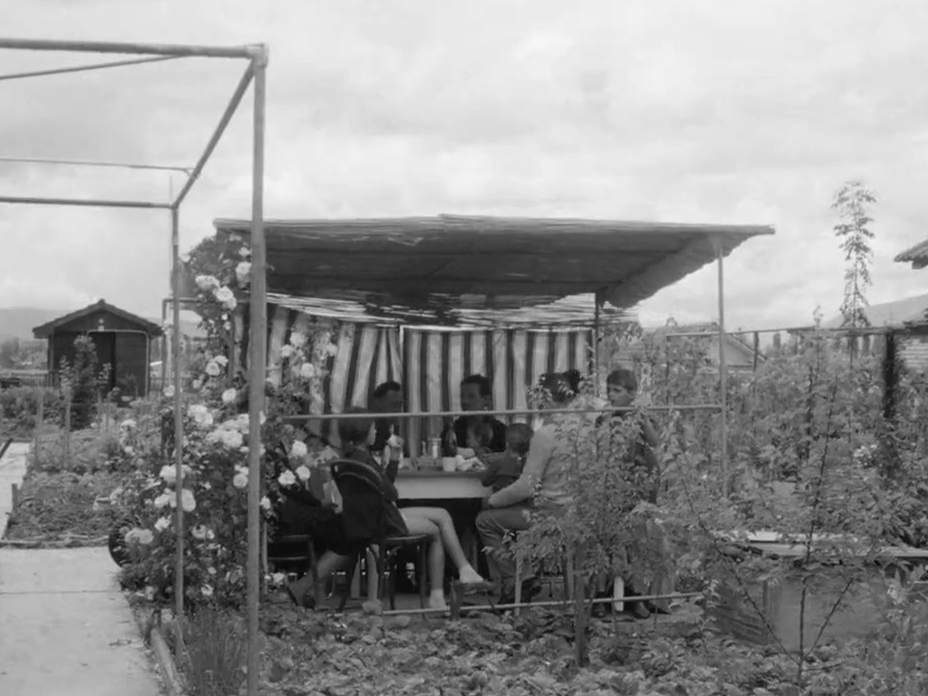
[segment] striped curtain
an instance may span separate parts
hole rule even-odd
[[[340,321],[312,316],[304,312],[275,305],[268,305],[268,379],[279,385],[281,377],[279,356],[281,348],[288,343],[292,333],[300,332],[323,344],[332,343],[338,348],[336,354],[328,358],[322,392],[322,402],[311,403],[310,413],[341,413],[351,406],[368,407],[371,392],[380,383],[391,380],[402,381],[402,356],[399,327]],[[331,421],[310,422],[310,430],[323,435],[334,447],[340,444],[335,423]],[[236,327],[242,365],[247,368],[247,318]]]
[[[496,409],[527,409],[527,392],[543,373],[575,368],[586,374],[592,373],[593,363],[592,351],[593,337],[590,329],[547,330],[498,329],[494,330],[467,330],[406,327],[403,331],[403,361],[408,410],[413,412],[455,410],[460,406],[460,382],[467,375],[478,373],[490,378],[493,385],[493,402]],[[412,419],[408,435],[414,444],[439,435],[443,426],[440,418]],[[503,421],[524,421],[525,417],[509,417]]]

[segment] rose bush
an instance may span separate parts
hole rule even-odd
[[[198,310],[208,337],[185,386],[180,481],[176,470],[171,391],[164,396],[163,438],[169,445],[138,454],[150,460],[123,496],[134,524],[124,534],[133,561],[122,570],[126,584],[145,585],[148,596],[163,600],[171,596],[176,562],[178,501],[183,514],[185,600],[193,604],[206,602],[237,607],[244,599],[247,550],[247,501],[250,437],[247,384],[244,373],[229,360],[235,352],[235,325],[241,323],[241,296],[248,285],[249,250],[234,234],[219,251],[217,238],[207,239],[192,255],[190,266],[196,270]],[[278,357],[269,366],[265,411],[261,414],[259,450],[262,458],[261,507],[264,521],[271,521],[284,487],[308,486],[312,467],[336,455],[304,422],[290,422],[287,417],[306,413],[321,402],[321,381],[332,353],[330,326],[314,326],[311,334],[294,332]],[[131,437],[133,423],[124,424],[125,436]]]

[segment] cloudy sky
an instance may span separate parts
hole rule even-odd
[[[928,236],[928,44],[926,0],[593,0],[575,3],[541,0],[273,0],[0,0],[0,33],[12,37],[220,44],[269,43],[267,214],[272,217],[324,217],[453,213],[581,216],[690,222],[773,224],[777,235],[748,242],[726,262],[728,325],[754,328],[808,323],[817,304],[830,316],[841,302],[843,258],[832,233],[831,196],[845,179],[860,178],[877,193],[872,303],[928,292],[928,274],[891,262],[895,254]],[[244,67],[236,61],[186,59],[132,68],[0,82],[0,156],[86,159],[191,165],[199,155]],[[169,236],[167,213],[0,205],[0,305],[74,309],[101,297],[145,315],[157,315],[168,286]],[[186,249],[211,231],[212,218],[250,215],[249,97],[182,211],[182,246]],[[13,195],[167,198],[181,181],[166,174],[0,164],[0,191]],[[717,316],[714,269],[705,269],[643,304],[643,319],[707,320]],[[96,56],[0,51],[0,74],[100,60]]]

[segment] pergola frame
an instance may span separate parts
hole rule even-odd
[[[263,44],[227,47],[213,46],[17,39],[0,37],[0,49],[145,56],[140,58],[5,75],[0,75],[0,81],[118,67],[190,57],[237,59],[247,61],[247,66],[202,154],[192,168],[159,166],[142,164],[4,157],[0,161],[11,162],[179,171],[188,176],[179,193],[169,202],[0,195],[0,203],[139,209],[169,210],[171,220],[173,324],[172,334],[176,485],[176,528],[175,609],[178,619],[184,617],[184,515],[181,500],[183,485],[183,412],[180,361],[180,295],[182,268],[179,247],[179,210],[216,147],[249,87],[253,84],[253,117],[252,209],[251,232],[252,258],[251,329],[258,336],[266,335],[266,293],[263,191],[265,148],[266,75],[269,49]],[[252,340],[249,410],[248,552],[247,561],[247,625],[248,633],[247,694],[257,696],[259,665],[258,619],[260,579],[260,415],[263,411],[266,352],[265,340]]]

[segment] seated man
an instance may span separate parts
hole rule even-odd
[[[404,409],[404,395],[402,385],[395,381],[387,381],[378,385],[372,393],[370,403],[370,410],[375,413],[402,413]],[[399,418],[388,419],[379,417],[375,422],[375,440],[369,451],[378,455],[382,453],[392,434],[399,436],[401,431]],[[404,443],[403,451],[404,455],[408,453]]]
[[[492,433],[487,449],[492,452],[503,452],[506,448],[506,425],[491,415],[478,414],[461,416],[454,421],[452,426],[443,433],[443,452],[446,457],[454,454],[452,446],[477,450],[481,443],[481,431],[485,423],[490,426]],[[479,373],[465,377],[462,381],[460,393],[461,409],[468,412],[477,412],[486,411],[492,408],[492,385],[489,379]]]
[[[571,464],[571,453],[558,438],[558,424],[564,420],[581,416],[569,414],[550,414],[532,436],[521,476],[512,484],[489,496],[485,503],[486,509],[478,515],[476,525],[485,548],[493,580],[499,583],[501,589],[500,604],[508,604],[514,601],[515,560],[503,549],[504,538],[511,532],[528,529],[531,521],[533,496],[537,494],[534,510],[543,514],[558,514],[571,500],[567,486],[569,469]],[[574,397],[567,378],[561,373],[543,375],[540,384],[547,396],[539,406],[543,408],[563,408],[569,405]],[[523,601],[529,601],[541,588],[531,569],[526,569],[522,583]]]

